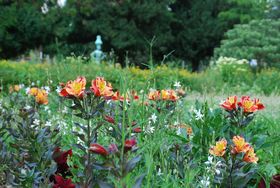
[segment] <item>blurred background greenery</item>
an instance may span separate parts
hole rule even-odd
[[[30,50],[37,50],[54,57],[64,57],[74,53],[77,56],[88,56],[95,48],[94,42],[97,35],[101,35],[103,40],[103,51],[110,53],[109,57],[122,65],[129,64],[146,68],[151,49],[155,63],[160,63],[166,60],[174,62],[178,65],[184,64],[192,71],[197,71],[209,64],[211,58],[217,58],[221,56],[233,57],[239,59],[257,59],[262,66],[279,67],[280,51],[280,19],[279,0],[160,0],[69,0],[65,1],[59,0],[0,0],[0,59],[28,59]]]

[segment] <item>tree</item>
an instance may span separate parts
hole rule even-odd
[[[215,49],[215,57],[217,58],[221,56],[237,58],[238,59],[257,59],[261,66],[265,66],[266,65],[280,68],[279,61],[280,63],[280,20],[260,20],[256,21],[252,21],[248,24],[237,25],[234,29],[228,31],[225,36],[227,37],[222,41],[222,45],[218,48]]]
[[[34,48],[38,47],[46,41],[47,34],[46,30],[46,26],[41,13],[40,9],[40,5],[39,0],[36,4],[32,1],[0,1],[0,6],[0,57],[4,58],[8,58],[15,57],[20,54],[25,52],[25,50]]]
[[[246,23],[253,19],[262,18],[264,11],[263,2],[254,0],[192,0],[188,1],[182,0],[178,0],[171,6],[177,21],[173,23],[173,33],[176,38],[174,42],[174,46],[176,50],[175,55],[186,60],[192,64],[193,71],[197,71],[201,61],[210,58],[213,54],[214,48],[219,45],[224,33],[228,30],[232,28],[234,24],[242,23]]]

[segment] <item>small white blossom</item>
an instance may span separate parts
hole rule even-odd
[[[153,113],[151,117],[149,119],[154,123],[156,123],[157,119],[157,117],[155,113]]]
[[[109,131],[113,131],[113,127],[109,127]]]
[[[68,114],[68,110],[67,107],[64,107],[63,111],[62,109],[62,113],[66,114],[67,112]]]
[[[143,94],[144,92],[144,90],[140,90],[140,92],[138,93]]]
[[[45,2],[41,8],[42,13],[45,14],[49,11],[48,7],[46,3]]]
[[[24,107],[24,109],[29,110],[32,108],[31,106],[27,105]]]
[[[49,106],[45,106],[44,109],[46,111],[50,110],[49,109]]]
[[[66,4],[66,0],[57,0],[57,3],[60,8],[63,8]]]
[[[174,126],[178,126],[179,125],[179,121],[175,121],[174,124]]]
[[[43,88],[48,94],[50,91],[50,87],[48,86],[43,87]]]
[[[176,132],[177,135],[181,135],[181,129],[179,127]]]
[[[148,125],[148,126],[144,128],[144,132],[147,134],[151,134],[154,133],[155,129],[155,127],[151,126],[150,123],[150,121]]]
[[[205,178],[203,178],[200,182],[203,187],[209,187],[210,185],[209,177]]]
[[[180,82],[176,81],[174,84],[174,87],[178,88],[182,87],[181,86]]]
[[[57,86],[56,91],[58,93],[60,93],[61,89],[61,87],[59,86]]]
[[[52,126],[52,123],[49,121],[48,120],[45,124],[45,126]]]
[[[33,121],[34,126],[35,125],[40,125],[40,120],[36,119]]]
[[[157,173],[157,177],[158,176],[164,175],[163,174],[161,170],[161,168],[159,168]]]
[[[195,119],[198,120],[202,120],[204,116],[201,112],[200,108],[199,110],[194,110],[195,115]]]
[[[31,86],[35,86],[35,83],[33,82],[32,81]]]
[[[26,94],[28,94],[30,90],[30,87],[27,87],[25,90]]]

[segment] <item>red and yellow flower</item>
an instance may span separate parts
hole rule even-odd
[[[251,146],[244,156],[243,160],[246,162],[251,163],[257,163],[258,159],[258,158],[254,152],[253,146],[252,148]]]
[[[221,105],[224,109],[231,111],[236,109],[237,101],[237,96],[231,96],[227,98]]]
[[[232,154],[245,153],[251,148],[250,144],[244,141],[246,140],[242,137],[238,136],[234,136],[232,140],[234,144],[234,146],[231,151]]]
[[[76,80],[72,81],[68,81],[65,86],[60,92],[60,96],[65,97],[71,97],[82,98],[84,96],[86,83],[86,78],[82,76],[78,76]]]
[[[242,97],[240,102],[238,102],[238,106],[242,108],[244,113],[252,113],[258,110],[258,106],[255,103],[255,101],[251,100],[249,96],[244,96]]]
[[[110,97],[114,94],[112,90],[113,90],[113,89],[110,83],[106,81],[103,77],[98,77],[94,80],[92,80],[92,84],[90,88],[95,95],[95,96],[100,97]]]
[[[216,145],[211,147],[209,151],[209,153],[215,156],[219,156],[221,157],[225,154],[227,145],[227,141],[224,139],[221,140],[217,142],[216,141]]]

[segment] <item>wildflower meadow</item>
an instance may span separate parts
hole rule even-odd
[[[0,0],[0,188],[280,188],[280,5],[280,0],[14,0]]]

